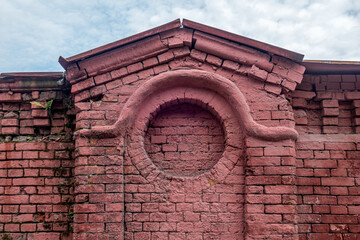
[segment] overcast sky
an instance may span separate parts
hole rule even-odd
[[[184,0],[180,1],[162,0],[141,1],[137,0],[0,0],[0,72],[29,71],[64,71],[57,61],[59,56],[68,57],[163,24],[178,18],[184,18],[228,31],[304,54],[306,59],[325,60],[347,60],[360,61],[360,0]]]

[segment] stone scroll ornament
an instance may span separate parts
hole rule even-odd
[[[191,89],[206,89],[215,92],[224,98],[232,109],[239,123],[243,128],[247,135],[258,138],[271,141],[278,141],[288,139],[296,140],[298,136],[297,130],[291,128],[282,126],[274,127],[268,127],[255,122],[250,113],[250,109],[243,94],[233,82],[217,74],[207,72],[200,70],[175,70],[177,71],[166,72],[152,78],[144,83],[133,93],[124,106],[117,120],[113,125],[105,126],[95,126],[90,129],[82,129],[76,133],[81,136],[94,137],[114,137],[125,134],[128,129],[132,128],[141,108],[141,105],[157,93],[174,88],[183,87]]]

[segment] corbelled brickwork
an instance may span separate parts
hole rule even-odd
[[[2,239],[152,239],[270,239],[275,240],[360,239],[359,215],[359,173],[358,154],[360,115],[359,73],[321,74],[305,70],[301,55],[189,21],[184,19],[181,27],[177,21],[67,59],[60,58],[61,64],[66,68],[65,79],[60,75],[48,74],[32,76],[8,75],[0,84],[1,117],[0,170],[0,227]],[[45,109],[38,104],[45,106],[51,102],[51,108]]]
[[[360,75],[345,74],[343,75],[305,75],[303,82],[293,94],[293,103],[295,114],[296,128],[300,134],[296,145],[297,165],[297,179],[299,198],[298,212],[299,220],[299,233],[302,239],[345,239],[359,239],[359,177],[360,171],[358,145],[359,141],[357,119],[357,104],[360,98],[359,91]]]

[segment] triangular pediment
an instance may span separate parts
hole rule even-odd
[[[147,37],[165,32],[169,30],[182,28],[195,30],[197,31],[206,33],[241,44],[267,52],[275,54],[299,62],[303,60],[304,55],[294,52],[275,46],[226,31],[205,25],[185,19],[181,22],[179,18],[173,21],[160,26],[128,37],[99,47],[67,58],[60,57],[59,60],[60,64],[65,68],[73,62],[85,59],[122,46],[142,39]]]
[[[301,63],[303,55],[241,36],[184,19],[183,21],[176,20],[155,28],[74,56],[67,58],[60,57],[59,61],[66,70],[66,79],[73,85],[72,92],[77,93],[97,87],[98,91],[92,92],[100,92],[100,86],[109,82],[118,81],[105,88],[108,89],[117,85],[130,83],[149,76],[156,75],[161,72],[185,68],[198,69],[217,73],[229,78],[234,75],[245,76],[263,83],[263,89],[268,92],[279,95],[284,91],[293,91],[302,79],[305,68]],[[85,93],[84,99],[95,97]]]

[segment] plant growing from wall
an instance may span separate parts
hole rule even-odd
[[[52,114],[52,110],[51,112],[52,108],[53,100],[50,100],[46,102],[45,105],[42,104],[38,102],[34,101],[30,102],[30,103],[41,107],[47,111],[51,122],[53,121]]]

